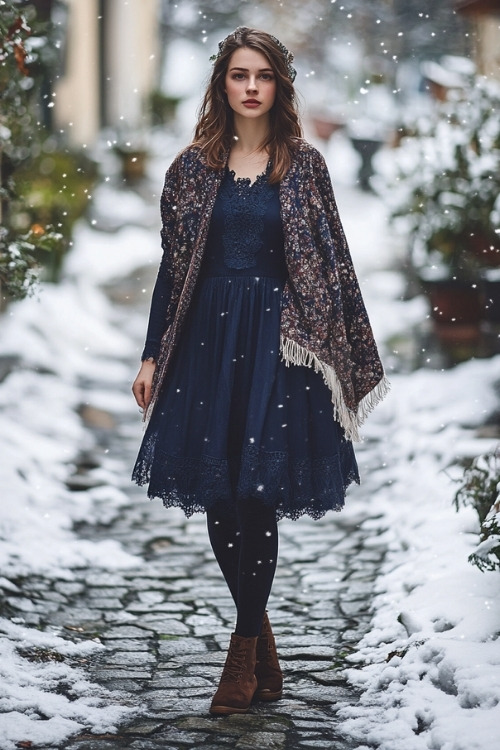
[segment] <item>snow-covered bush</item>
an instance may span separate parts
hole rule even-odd
[[[26,206],[18,193],[15,176],[18,167],[29,162],[31,151],[38,139],[35,106],[36,87],[29,68],[30,62],[28,40],[32,33],[28,15],[34,20],[33,8],[25,8],[16,3],[0,0],[0,96],[2,103],[0,114],[0,217],[2,225],[0,232],[0,287],[3,299],[5,295],[16,298],[24,297],[37,280],[38,250],[52,251],[58,248],[63,236],[52,227],[39,224],[18,228],[13,226],[12,218],[23,215]]]
[[[492,507],[487,517],[481,527],[481,536],[482,540],[475,552],[469,556],[469,560],[482,571],[500,569],[500,495],[498,500]]]
[[[481,571],[500,569],[500,451],[479,456],[472,462],[471,466],[465,469],[462,483],[455,496],[454,502],[457,510],[462,506],[472,506],[477,511],[481,527],[480,532],[480,543],[476,549],[469,557],[469,561],[478,567]]]
[[[435,117],[419,122],[412,136],[403,139],[396,157],[397,165],[392,217],[407,217],[416,265],[436,264],[448,270],[448,275],[469,278],[477,273],[480,266],[497,265],[500,261],[500,226],[498,206],[500,187],[500,87],[498,83],[476,76],[468,88],[453,95],[445,102],[436,105]]]
[[[51,37],[53,26],[38,21],[33,6],[10,0],[0,0],[0,221],[0,304],[10,298],[21,298],[28,294],[37,280],[40,265],[45,266],[45,275],[52,281],[57,281],[63,255],[70,246],[73,224],[88,206],[91,185],[95,180],[95,167],[89,160],[70,152],[60,141],[50,134],[50,124],[43,115],[41,101],[47,108],[47,95],[42,96],[42,77],[47,78],[55,63],[55,46]]]

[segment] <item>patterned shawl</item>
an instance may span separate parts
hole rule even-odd
[[[321,154],[306,141],[299,141],[291,167],[280,185],[280,200],[288,278],[282,295],[280,334],[280,353],[287,365],[303,365],[312,367],[322,375],[332,394],[334,413],[350,440],[359,440],[358,429],[367,415],[389,390],[340,220],[327,167]],[[167,274],[171,293],[165,319],[165,330],[154,376],[152,398],[145,416],[147,421],[155,406],[191,301],[202,261],[213,207],[224,171],[208,168],[198,148],[192,145],[179,154],[167,172],[161,202],[163,257],[159,272]]]

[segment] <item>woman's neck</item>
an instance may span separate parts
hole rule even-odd
[[[262,150],[262,145],[267,140],[269,133],[269,121],[267,117],[263,117],[256,120],[251,120],[241,117],[235,116],[234,126],[235,134],[235,139],[231,152],[243,157],[251,155],[257,156]]]

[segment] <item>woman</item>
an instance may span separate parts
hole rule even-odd
[[[220,683],[209,710],[214,714],[245,713],[253,700],[277,700],[282,694],[282,675],[266,608],[278,557],[277,519],[308,514],[317,519],[330,509],[341,510],[347,485],[359,480],[352,442],[365,415],[385,393],[387,386],[339,219],[328,172],[320,154],[304,141],[295,103],[293,57],[274,36],[241,26],[220,43],[192,144],[179,155],[168,170],[161,202],[163,255],[154,291],[142,366],[132,389],[149,422],[132,477],[140,484],[149,483],[148,496],[162,498],[165,506],[180,506],[188,516],[197,510],[206,512],[210,543],[236,605],[237,617]]]

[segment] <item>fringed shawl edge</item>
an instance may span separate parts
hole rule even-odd
[[[322,361],[312,352],[291,339],[280,336],[280,355],[287,366],[294,365],[311,367],[316,372],[321,374],[332,395],[332,400],[334,415],[344,430],[347,438],[354,442],[360,442],[359,428],[373,409],[389,393],[390,383],[384,374],[380,380],[371,391],[364,396],[358,404],[355,412],[346,405],[340,381],[335,372],[334,368]]]

